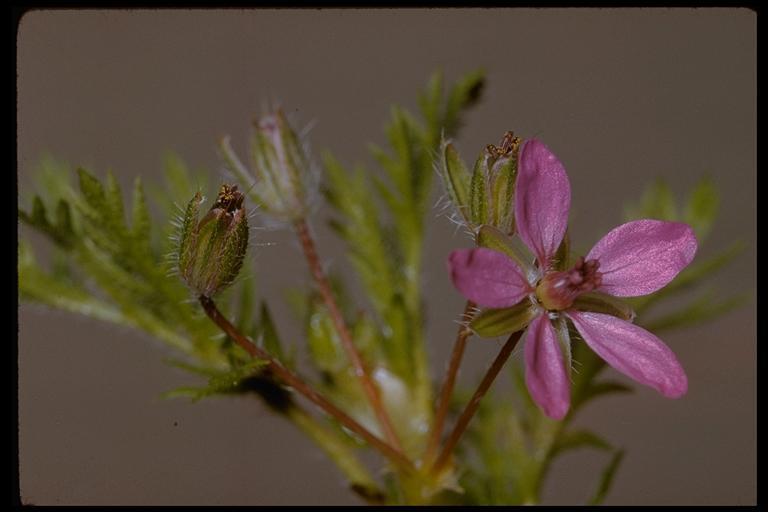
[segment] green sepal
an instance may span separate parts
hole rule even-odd
[[[452,144],[444,142],[443,159],[440,169],[442,177],[451,200],[462,216],[466,219],[470,218],[469,211],[469,189],[472,176],[457,151]]]
[[[197,223],[199,207],[203,200],[202,194],[198,191],[189,202],[185,210],[181,223],[178,236],[178,245],[176,259],[177,264],[182,276],[185,277],[186,269],[191,269],[194,263],[193,259],[196,253],[193,249],[197,237],[194,228]]]
[[[491,223],[505,232],[512,234],[515,230],[514,225],[514,194],[517,172],[517,153],[512,153],[499,168],[494,170],[491,185],[492,203],[491,207],[492,215]]]
[[[626,321],[633,321],[635,317],[635,312],[629,304],[619,298],[601,292],[593,291],[578,296],[574,301],[572,307],[577,310],[581,311],[601,313],[611,315],[622,319]]]
[[[486,163],[486,154],[484,149],[476,161],[470,183],[470,217],[473,224],[478,225],[482,225],[489,222],[488,215],[489,204],[488,195],[488,175]]]
[[[234,219],[230,225],[226,228],[227,232],[225,236],[224,247],[219,260],[221,273],[218,278],[218,285],[219,289],[228,286],[234,282],[242,267],[247,250],[249,238],[249,230],[247,222],[247,216],[243,210],[239,210],[234,215]]]
[[[514,239],[495,227],[488,225],[482,225],[478,231],[476,237],[476,242],[478,246],[504,253],[517,263],[520,268],[527,274],[532,270],[530,261],[533,257],[527,257],[520,248],[516,247]]]
[[[518,331],[524,328],[535,318],[538,313],[531,303],[526,298],[522,302],[509,308],[497,309],[488,309],[484,310],[474,317],[469,324],[469,328],[479,336],[487,338],[495,337],[510,334]]]

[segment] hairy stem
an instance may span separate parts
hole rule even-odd
[[[424,460],[427,464],[431,463],[438,447],[450,401],[468,337],[472,334],[466,323],[462,323],[458,331],[454,344],[450,360],[439,396],[435,417],[430,434],[426,451],[424,455]],[[470,319],[472,310],[475,305],[472,301],[467,301],[462,317],[462,322],[466,322]]]
[[[238,331],[236,327],[225,317],[220,312],[211,298],[200,295],[199,300],[209,318],[231,338],[253,357],[265,361],[269,370],[281,381],[302,395],[338,421],[349,430],[357,434],[384,455],[401,469],[409,472],[414,470],[412,463],[398,450],[376,436],[321,395],[288,369],[283,366],[268,353],[256,345]]]
[[[312,274],[318,286],[322,297],[331,317],[344,349],[352,364],[373,411],[387,440],[397,451],[402,452],[402,447],[381,399],[380,393],[370,376],[360,354],[355,346],[348,328],[339,308],[333,296],[330,284],[321,266],[320,260],[317,254],[315,243],[309,231],[309,227],[303,218],[295,222],[295,228]]]
[[[454,428],[444,446],[432,469],[433,473],[438,473],[445,465],[448,461],[456,445],[465,431],[470,421],[478,409],[481,400],[486,393],[511,354],[522,335],[523,331],[518,331],[510,336],[502,348],[483,378],[480,384],[459,418]]]

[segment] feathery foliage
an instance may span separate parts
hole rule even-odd
[[[399,475],[390,467],[375,478],[359,458],[366,444],[335,420],[309,413],[263,361],[254,359],[203,315],[194,295],[175,274],[174,246],[185,234],[183,205],[208,188],[207,174],[191,171],[179,157],[169,154],[165,160],[165,186],[150,184],[149,195],[164,218],[177,217],[176,224],[154,225],[141,179],[133,181],[128,208],[119,183],[110,172],[102,179],[81,168],[75,171],[47,156],[40,164],[38,194],[26,200],[28,208],[19,210],[19,220],[45,238],[46,253],[23,238],[19,245],[19,293],[23,300],[141,330],[165,343],[174,354],[167,362],[197,380],[162,395],[199,400],[222,396],[255,396],[314,441],[345,475],[351,490],[369,503],[528,504],[541,502],[542,487],[554,459],[572,450],[592,449],[607,461],[587,501],[597,505],[607,496],[625,452],[589,429],[572,426],[572,419],[596,398],[632,392],[632,388],[602,375],[605,365],[570,326],[573,364],[570,413],[560,423],[545,416],[529,396],[519,361],[508,364],[512,388],[485,396],[445,480],[431,483],[425,475]],[[419,461],[433,420],[433,380],[428,371],[422,279],[424,241],[434,174],[438,158],[449,195],[462,217],[477,225],[477,244],[503,251],[514,259],[529,258],[498,229],[486,224],[488,203],[510,205],[516,168],[516,152],[504,174],[503,196],[488,201],[484,173],[470,171],[446,139],[456,136],[466,110],[479,101],[484,83],[483,71],[472,72],[450,85],[437,72],[419,95],[417,113],[394,105],[385,128],[386,146],[369,146],[378,168],[375,173],[359,165],[348,167],[327,151],[323,155],[324,172],[323,195],[333,212],[329,224],[346,247],[355,282],[345,282],[341,275],[330,275],[331,287],[356,346],[380,390],[406,457]],[[241,276],[217,301],[222,312],[246,336],[291,371],[308,375],[307,382],[375,435],[384,438],[373,411],[349,361],[331,311],[316,289],[293,290],[291,297],[306,343],[306,358],[297,357],[297,345],[284,342],[268,301],[258,295],[251,278]],[[745,296],[720,298],[706,281],[738,256],[744,246],[737,242],[719,253],[698,259],[661,291],[630,301],[640,325],[655,331],[684,328],[712,319],[743,303]],[[626,217],[684,221],[693,226],[701,245],[714,226],[719,204],[717,189],[705,178],[680,203],[663,180],[656,181],[626,212]],[[266,211],[271,209],[294,222],[305,213],[301,141],[293,137],[290,156],[294,172],[290,182],[274,183],[268,194],[253,193]],[[519,329],[530,321],[528,308],[485,311],[467,323],[474,332],[491,337]],[[277,118],[280,131],[256,136],[255,164],[269,156],[273,165],[261,178],[274,180],[280,164],[280,136],[293,135],[284,117]],[[246,191],[256,180],[223,142],[223,155]],[[625,305],[586,295],[578,300],[591,300],[617,317],[632,317]],[[457,413],[470,397],[469,390],[457,391],[450,415]],[[300,204],[282,208],[282,191],[293,190]],[[564,266],[571,256],[567,236],[556,258]],[[359,285],[366,303],[352,301],[350,287]]]

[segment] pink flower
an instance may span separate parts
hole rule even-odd
[[[596,291],[619,297],[631,297],[649,294],[663,287],[691,262],[697,249],[697,242],[691,228],[687,224],[654,220],[639,220],[620,225],[608,233],[570,270],[560,271],[555,268],[554,256],[565,235],[570,204],[570,185],[564,167],[545,145],[534,139],[526,142],[521,149],[515,196],[515,217],[518,235],[536,257],[537,265],[524,269],[503,253],[484,248],[452,251],[449,266],[454,284],[465,297],[484,308],[508,308],[528,299],[536,313],[527,327],[524,351],[526,384],[533,399],[550,418],[562,419],[569,409],[570,397],[569,376],[558,338],[568,344],[566,320],[570,320],[591,349],[615,369],[670,398],[678,398],[687,392],[687,376],[673,352],[655,335],[627,321],[607,314],[578,310],[573,301],[582,293]]]

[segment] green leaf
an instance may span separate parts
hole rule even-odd
[[[413,356],[413,341],[409,335],[411,320],[406,304],[402,295],[396,293],[392,298],[388,308],[383,312],[384,328],[382,344],[382,350],[393,371],[399,376],[411,382],[416,378]]]
[[[151,221],[140,177],[137,177],[134,182],[132,210],[131,233],[139,248],[144,251],[149,252],[151,243]]]
[[[601,450],[611,450],[612,448],[610,444],[592,432],[587,430],[572,430],[561,432],[557,437],[551,449],[549,456],[553,458],[561,454],[565,451],[586,447],[590,447]]]
[[[186,397],[195,402],[212,396],[243,393],[248,390],[241,387],[243,380],[257,374],[260,369],[266,365],[266,361],[256,360],[251,360],[227,371],[213,372],[208,373],[208,382],[206,386],[202,387],[184,386],[166,392],[161,395],[162,398],[173,398]]]
[[[169,199],[178,204],[184,204],[199,190],[204,190],[208,189],[208,173],[200,172],[193,172],[178,155],[169,152],[165,155],[164,162],[164,175],[166,187],[166,192],[162,199],[161,204],[167,204]]]
[[[379,332],[378,327],[369,316],[364,311],[360,311],[351,325],[351,333],[355,344],[364,360],[372,363],[381,360]],[[405,349],[404,353],[410,353],[410,349]]]
[[[428,127],[429,145],[435,145],[439,136],[439,132],[443,124],[441,108],[443,87],[442,73],[436,71],[430,79],[426,88],[419,96],[419,105],[427,127]]]
[[[167,358],[163,361],[169,365],[186,371],[198,375],[208,378],[218,375],[221,371],[211,367],[192,364],[186,361],[173,358]]]
[[[30,272],[30,287],[22,297],[47,303],[57,307],[141,329],[188,354],[194,354],[207,363],[223,364],[224,355],[217,350],[219,342],[210,338],[218,330],[208,319],[197,314],[194,306],[187,302],[188,292],[176,277],[168,276],[166,264],[146,246],[142,247],[127,227],[120,189],[114,178],[108,178],[106,187],[94,176],[84,169],[79,169],[80,193],[69,189],[64,190],[76,208],[70,212],[69,202],[59,197],[57,206],[56,227],[45,232],[64,252],[55,254],[52,274],[48,274],[39,269],[37,273]],[[138,202],[138,226],[148,220],[148,214],[135,194],[134,200]],[[40,290],[44,287],[50,290],[62,290],[59,298]],[[81,282],[86,278],[98,291]],[[148,234],[148,222],[141,230]],[[67,243],[59,243],[62,236],[67,238]]]
[[[35,262],[31,247],[22,240],[19,245],[19,292],[22,299],[29,300],[74,313],[86,315],[100,320],[135,327],[134,323],[117,309],[103,301],[94,297],[85,289],[54,278],[46,274]]]
[[[80,189],[87,204],[92,208],[98,212],[102,212],[107,210],[106,197],[102,184],[92,175],[82,168],[78,168],[77,170],[79,181]]]
[[[726,313],[747,302],[750,294],[744,293],[721,300],[717,300],[717,295],[713,292],[708,292],[677,310],[645,324],[645,328],[654,332],[684,327],[688,327],[713,320],[719,316]]]
[[[31,215],[28,216],[30,224],[37,225],[47,229],[50,225],[47,216],[45,206],[42,200],[39,196],[34,196],[33,203]]]
[[[639,204],[627,208],[625,214],[626,220],[631,220],[649,218],[661,220],[674,221],[678,220],[678,215],[674,197],[670,188],[664,180],[659,179],[646,189]]]
[[[310,355],[315,364],[319,369],[332,375],[342,372],[349,364],[332,320],[325,306],[319,303],[315,302],[312,307],[307,328],[307,341]]]
[[[686,289],[691,285],[710,276],[730,262],[737,256],[743,252],[746,247],[744,242],[737,240],[724,250],[718,254],[706,260],[696,262],[685,269],[668,285],[655,295],[658,296],[666,296],[678,291]]]
[[[480,101],[485,84],[485,73],[481,68],[466,75],[457,81],[450,90],[446,104],[444,119],[444,125],[447,136],[453,136],[461,125],[460,112],[475,105]]]
[[[690,194],[684,209],[683,220],[693,227],[699,242],[705,239],[708,235],[718,212],[719,204],[719,196],[718,192],[710,178],[704,177],[697,185]]]
[[[119,184],[112,173],[108,171],[107,176],[107,184],[105,192],[105,198],[107,209],[105,213],[105,217],[114,229],[122,231],[126,229],[125,222],[125,216],[123,200],[121,190]]]
[[[35,166],[34,178],[37,191],[42,195],[45,203],[52,204],[55,202],[52,198],[63,198],[69,200],[73,192],[71,182],[72,173],[69,165],[55,159],[49,155],[43,155],[40,159],[39,163]]]
[[[607,465],[604,469],[601,476],[597,490],[589,502],[589,505],[596,505],[601,504],[604,500],[612,485],[616,473],[620,465],[624,455],[624,450],[616,450],[613,454]]]
[[[380,215],[370,188],[364,178],[364,172],[358,168],[355,173],[349,173],[327,152],[324,156],[324,162],[327,175],[327,186],[324,192],[328,200],[334,207],[340,218],[345,219],[335,221],[331,226],[345,241],[350,251],[349,256],[370,297],[374,300],[374,306],[380,315],[387,306],[393,293],[396,282],[390,258],[397,250],[386,239],[380,219]]]
[[[511,334],[525,328],[537,315],[536,311],[528,300],[524,299],[521,303],[509,308],[499,309],[488,309],[484,310],[475,316],[468,325],[478,336],[488,338]]]
[[[69,204],[61,198],[58,202],[56,212],[56,224],[54,225],[49,221],[45,205],[41,198],[36,195],[33,199],[32,211],[28,213],[20,209],[18,210],[19,217],[22,221],[51,238],[59,247],[70,248],[75,241],[76,236],[74,230]]]
[[[265,350],[280,361],[286,363],[285,356],[279,336],[268,306],[266,302],[262,300],[260,311],[260,334],[259,338]],[[292,366],[290,363],[288,366]]]

